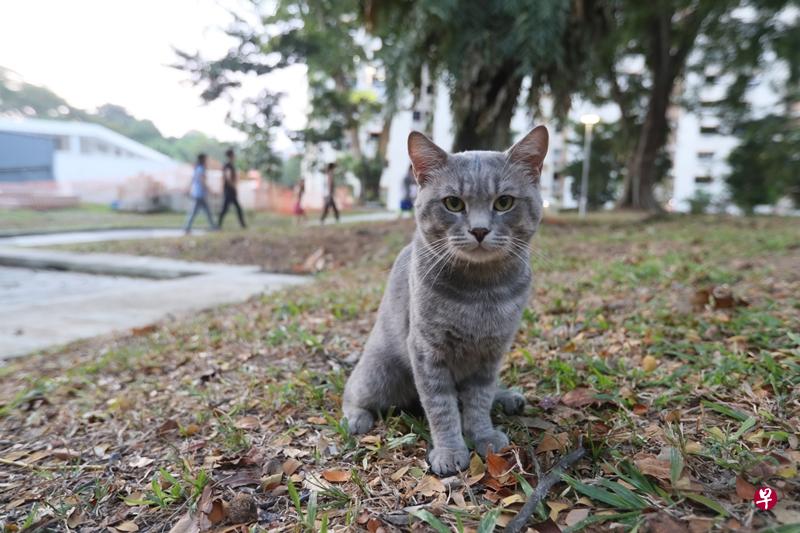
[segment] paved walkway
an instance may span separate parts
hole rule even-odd
[[[179,237],[184,235],[183,229],[151,228],[143,228],[141,229],[116,229],[89,231],[75,231],[24,235],[4,237],[0,237],[0,246],[18,246],[23,247],[50,246],[96,242],[174,237]],[[203,230],[193,230],[192,235],[204,234]]]
[[[252,296],[308,281],[306,277],[265,273],[258,265],[240,266],[190,262],[161,258],[107,254],[86,254],[4,246],[0,246],[0,332],[0,359],[29,353],[77,340],[148,325],[170,316],[188,315],[215,306],[243,301]]]

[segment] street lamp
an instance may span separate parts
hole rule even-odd
[[[580,121],[585,125],[584,148],[584,153],[579,204],[579,216],[582,218],[586,216],[588,200],[588,179],[590,163],[591,146],[593,126],[600,121],[600,117],[596,114],[585,114],[581,116]]]

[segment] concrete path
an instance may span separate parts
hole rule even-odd
[[[395,211],[376,211],[374,212],[355,214],[343,214],[341,217],[341,223],[352,223],[376,221],[394,220],[398,218],[398,213]],[[329,225],[337,223],[331,212],[323,225]],[[321,225],[318,217],[316,218],[310,218],[308,224],[311,225]]]
[[[140,229],[116,229],[89,231],[73,231],[0,237],[0,246],[16,246],[20,247],[53,246],[59,245],[109,241],[175,237],[179,237],[184,235],[183,229],[151,228],[144,228]],[[200,230],[193,230],[192,235],[200,235],[206,232]]]
[[[109,254],[85,254],[0,246],[0,334],[0,359],[29,353],[77,340],[148,325],[170,316],[188,315],[218,305],[239,302],[258,294],[309,281],[307,277],[264,273],[258,265],[240,266],[191,262],[160,258]],[[108,272],[115,275],[97,275]],[[6,268],[10,266],[29,268]]]

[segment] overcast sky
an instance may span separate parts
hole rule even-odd
[[[0,5],[0,65],[14,70],[27,82],[46,86],[78,108],[93,109],[107,102],[121,105],[137,117],[151,119],[165,135],[179,136],[190,130],[198,130],[225,140],[239,139],[239,134],[225,124],[225,115],[232,104],[222,101],[207,105],[199,97],[200,90],[188,83],[186,74],[168,66],[175,61],[173,46],[188,51],[200,50],[207,57],[219,56],[228,49],[230,42],[221,30],[230,19],[226,8],[240,8],[247,3],[240,0],[1,0]],[[283,103],[287,126],[291,129],[303,127],[306,95],[304,69],[297,67],[290,71],[274,74],[268,79],[252,79],[237,96],[254,95],[265,86],[288,93]]]

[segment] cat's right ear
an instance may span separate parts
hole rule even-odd
[[[408,151],[416,180],[420,187],[424,186],[429,178],[432,171],[444,165],[448,157],[446,152],[440,148],[427,137],[423,134],[417,131],[413,131],[409,134],[408,141]]]

